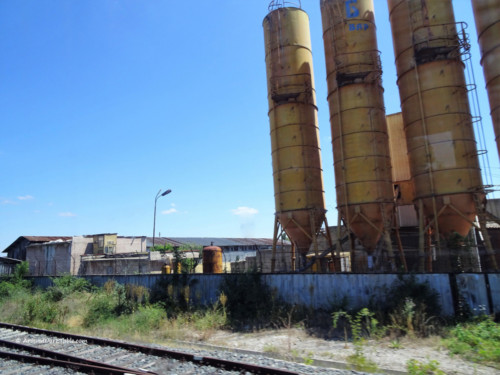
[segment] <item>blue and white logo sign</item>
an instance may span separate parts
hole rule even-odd
[[[345,4],[346,10],[346,19],[358,17],[359,15],[359,10],[354,4],[358,3],[357,2],[357,0],[346,0]]]

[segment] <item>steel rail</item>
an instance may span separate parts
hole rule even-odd
[[[39,365],[57,366],[60,367],[69,368],[73,370],[93,374],[99,374],[120,375],[135,374],[139,375],[149,374],[146,372],[142,372],[126,369],[120,369],[109,366],[105,364],[97,365],[98,361],[94,364],[68,361],[64,360],[30,355],[4,351],[0,351],[0,358],[12,359],[13,360],[25,363],[33,363]]]
[[[199,356],[189,353],[158,348],[135,344],[127,343],[115,340],[105,339],[88,336],[72,334],[12,324],[0,322],[0,328],[3,328],[38,334],[75,340],[82,340],[97,345],[115,347],[160,357],[166,357],[191,362],[200,365],[216,367],[231,371],[247,371],[256,374],[283,375],[299,375],[299,373],[282,369],[265,366],[261,366],[248,363],[226,360],[213,357]]]
[[[139,370],[135,370],[123,367],[108,364],[101,362],[94,361],[79,357],[67,354],[57,352],[37,347],[0,339],[0,346],[28,352],[45,358],[58,360],[63,362],[83,364],[101,368],[107,368],[119,371],[121,373],[137,374],[141,375],[146,373],[151,374],[155,374],[157,373]]]

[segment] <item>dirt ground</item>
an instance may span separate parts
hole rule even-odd
[[[353,344],[335,340],[326,340],[310,336],[303,329],[293,328],[291,329],[272,330],[255,333],[234,333],[222,331],[215,332],[210,335],[200,339],[202,343],[236,349],[262,352],[280,356],[284,358],[301,358],[305,362],[312,359],[345,364],[348,356],[354,353]],[[439,361],[439,368],[449,375],[453,374],[468,375],[487,375],[500,374],[500,370],[485,366],[465,361],[456,356],[450,356],[448,352],[441,344],[441,337],[432,337],[425,339],[418,339],[404,338],[397,341],[388,339],[368,341],[363,346],[363,352],[365,356],[374,361],[383,373],[385,369],[406,372],[406,364],[411,358],[427,364],[431,360]]]

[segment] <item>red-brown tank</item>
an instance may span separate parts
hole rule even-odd
[[[209,246],[203,248],[203,273],[210,274],[214,274],[223,273],[222,248],[215,246]]]

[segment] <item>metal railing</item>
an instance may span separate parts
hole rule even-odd
[[[284,7],[292,7],[301,8],[301,1],[299,0],[294,1],[278,0],[274,0],[272,1],[271,1],[268,7],[268,9],[270,12],[276,9]]]

